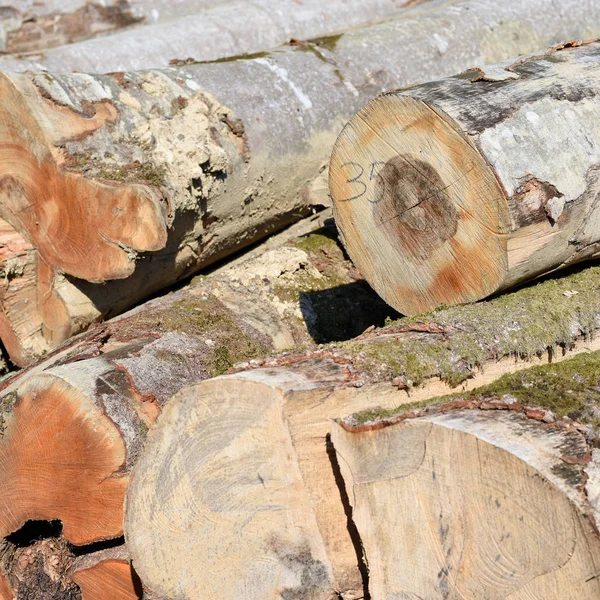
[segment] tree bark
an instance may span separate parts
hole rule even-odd
[[[552,413],[521,406],[515,397],[485,397],[478,401],[458,401],[390,419],[357,426],[352,417],[333,426],[332,438],[369,568],[369,585],[372,598],[398,597],[415,599],[468,598],[528,598],[593,600],[600,594],[598,567],[600,559],[599,521],[600,454],[586,434],[589,430],[570,420],[555,421]],[[596,373],[600,356],[594,354]],[[588,397],[597,399],[597,392],[588,392]]]
[[[396,15],[407,5],[415,5],[411,0],[396,1],[390,0],[347,1],[337,0],[324,4],[315,0],[306,0],[300,4],[291,0],[262,0],[250,3],[240,0],[202,9],[194,14],[186,14],[183,18],[155,23],[149,18],[150,10],[145,9],[146,18],[141,22],[150,24],[113,33],[108,40],[106,36],[59,46],[40,53],[0,57],[0,69],[11,72],[41,69],[60,72],[67,70],[98,73],[168,67],[170,63],[214,60],[264,51],[284,44],[292,39],[303,40],[326,36]]]
[[[554,5],[548,0],[531,0],[518,6],[468,2],[418,11],[414,16],[343,34],[335,44],[312,43],[286,48],[264,56],[218,63],[175,66],[159,71],[131,72],[103,76],[32,74],[1,75],[0,84],[3,99],[0,147],[2,154],[0,216],[35,249],[18,268],[26,274],[34,272],[37,290],[22,293],[36,296],[34,310],[28,309],[33,332],[23,335],[5,313],[5,323],[14,335],[11,359],[20,365],[30,362],[44,346],[50,349],[100,318],[107,318],[180,279],[244,247],[308,213],[311,205],[329,202],[319,180],[343,121],[383,89],[447,74],[496,56],[504,56],[568,36],[580,34],[600,8],[596,3],[561,3],[561,16],[550,11],[543,25],[537,17]],[[516,44],[503,44],[512,18],[520,20]],[[423,30],[443,30],[445,35],[423,36]],[[414,49],[410,62],[406,60],[405,46]]]
[[[296,225],[245,260],[240,260],[196,281],[193,286],[151,301],[72,340],[68,345],[2,383],[0,400],[0,538],[16,532],[28,521],[61,521],[63,542],[79,547],[122,536],[123,502],[131,471],[141,451],[146,436],[167,399],[183,387],[223,373],[236,362],[254,360],[268,353],[311,344],[314,337],[327,341],[332,334],[351,337],[391,316],[388,307],[367,287],[325,228],[287,241],[290,235],[318,226],[318,219]],[[124,594],[134,584],[121,577],[127,565],[109,563],[77,576],[74,581],[93,599],[105,578],[121,578]],[[73,581],[68,578],[62,583],[65,590]]]
[[[600,43],[566,44],[547,53],[474,70],[452,78],[383,95],[366,106],[347,125],[336,144],[331,165],[331,184],[338,222],[349,253],[361,271],[383,298],[403,314],[423,313],[442,304],[457,304],[475,301],[543,274],[598,255],[598,166],[600,162],[600,133],[596,83],[600,78]]]
[[[0,15],[0,53],[42,52],[46,49],[129,28],[134,25],[150,23],[192,15],[201,10],[205,10],[217,4],[223,4],[228,0],[179,0],[175,3],[164,0],[112,0],[108,2],[90,2],[86,0],[46,0],[39,2],[32,0],[20,0],[15,6],[3,6]]]
[[[207,597],[230,597],[262,598],[306,593],[308,597],[328,598],[337,592],[345,598],[363,598],[367,569],[347,498],[353,491],[340,484],[339,466],[332,456],[328,437],[332,420],[360,411],[367,422],[447,392],[469,383],[473,386],[495,380],[502,373],[520,370],[536,362],[536,353],[549,352],[545,358],[562,359],[551,349],[564,344],[566,357],[599,346],[598,341],[587,343],[597,326],[591,314],[600,315],[597,297],[598,281],[582,283],[594,270],[552,280],[482,305],[441,310],[423,319],[402,320],[352,341],[239,365],[227,375],[187,388],[169,401],[149,435],[127,491],[124,534],[135,567],[144,585],[159,598],[193,598],[199,589]],[[319,576],[316,580],[304,575],[309,566]],[[275,504],[283,514],[269,520]],[[516,361],[514,355],[529,355],[534,360]],[[581,338],[582,322],[591,326]],[[205,572],[220,574],[207,579]]]

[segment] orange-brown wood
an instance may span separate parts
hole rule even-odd
[[[60,168],[56,161],[65,162],[64,156],[54,156],[37,120],[31,113],[23,97],[4,74],[0,78],[0,94],[3,100],[0,115],[0,188],[3,200],[0,206],[0,215],[38,251],[39,257],[38,297],[37,302],[49,341],[57,343],[71,335],[71,324],[53,288],[56,271],[93,282],[124,278],[133,272],[135,264],[130,251],[151,251],[163,248],[167,239],[165,216],[158,191],[147,185],[103,183]],[[56,137],[53,141],[84,136],[98,128],[118,119],[117,109],[106,100],[89,106],[89,116],[78,114],[70,109],[44,99],[40,109],[42,118]]]
[[[7,579],[5,575],[0,571],[0,600],[14,600],[14,595],[10,587]]]
[[[122,531],[123,498],[127,483],[127,477],[120,477],[119,473],[126,460],[125,446],[119,432],[111,420],[100,412],[82,393],[67,384],[43,376],[26,384],[25,390],[15,401],[14,409],[6,424],[0,448],[0,535],[4,536],[20,528],[28,520],[62,520],[64,536],[73,544],[86,544],[97,540],[118,537]],[[89,517],[90,513],[96,515],[92,521]]]
[[[91,567],[74,572],[73,579],[80,588],[82,595],[82,600],[106,600],[109,596],[110,600],[138,600],[142,598],[142,590],[140,582],[128,561],[111,559],[102,561]]]

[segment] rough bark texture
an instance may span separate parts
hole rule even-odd
[[[398,414],[385,420],[364,422],[363,417],[342,419],[333,427],[332,438],[369,569],[369,585],[372,598],[400,597],[414,599],[470,598],[551,599],[591,600],[599,595],[600,536],[598,532],[600,476],[597,427],[579,423],[536,406],[540,395],[533,385],[548,386],[547,399],[554,403],[581,404],[574,410],[559,409],[562,415],[597,420],[599,398],[597,383],[600,372],[599,352],[559,364],[524,372],[476,396]]]
[[[390,309],[365,285],[329,233],[335,229],[322,229],[284,243],[290,233],[283,234],[260,252],[198,279],[192,286],[150,302],[79,337],[49,357],[4,381],[0,395],[0,537],[18,531],[27,521],[61,521],[63,542],[79,546],[122,536],[123,500],[130,473],[144,444],[145,438],[166,400],[183,387],[219,375],[240,360],[251,360],[272,352],[311,343],[314,338],[328,340],[330,335],[354,337],[367,327],[383,323]],[[73,580],[93,600],[106,579],[116,578],[126,598],[135,583],[126,579],[127,565],[121,562],[98,565]],[[318,219],[294,226],[293,232],[318,226]],[[55,584],[66,588],[75,584],[68,576]],[[372,311],[377,301],[380,312]]]
[[[598,223],[598,170],[600,163],[600,136],[599,119],[600,43],[589,43],[575,48],[573,43],[539,55],[469,71],[456,77],[386,94],[371,102],[351,120],[337,141],[330,168],[332,196],[335,202],[336,218],[351,257],[382,297],[403,314],[417,314],[439,306],[474,301],[539,275],[597,255],[600,230]]]
[[[307,213],[310,205],[328,202],[318,177],[324,170],[334,141],[347,117],[383,89],[444,75],[487,60],[531,49],[532,39],[536,46],[580,34],[600,11],[596,2],[563,2],[557,14],[550,0],[531,0],[518,6],[483,2],[465,2],[419,10],[413,16],[350,32],[331,43],[308,43],[264,55],[225,62],[172,67],[159,71],[130,72],[103,76],[32,74],[1,75],[0,152],[2,156],[0,216],[35,249],[16,265],[28,278],[33,271],[36,289],[21,292],[28,298],[37,295],[33,309],[28,308],[27,331],[21,331],[21,323],[4,322],[13,330],[11,358],[20,365],[95,321],[119,312],[160,289],[245,246]],[[444,35],[422,36],[429,30],[444,31]],[[516,44],[504,44],[508,30]],[[506,23],[520,22],[514,33]],[[542,24],[537,16],[542,12],[548,16]],[[405,47],[413,48],[408,61]]]
[[[39,52],[0,58],[0,69],[12,72],[43,69],[51,71],[76,71],[100,73],[166,67],[172,62],[206,61],[259,52],[279,46],[291,40],[304,40],[333,34],[395,15],[408,5],[415,5],[414,0],[334,0],[325,4],[316,0],[257,0],[250,3],[242,0],[227,2],[175,20],[172,14],[169,20],[115,33],[108,38],[100,37]],[[142,24],[153,23],[148,17],[151,11],[146,8]],[[14,42],[8,52],[17,52]],[[23,27],[23,34],[33,27]],[[137,15],[135,8],[131,15]],[[88,5],[87,12],[93,9]]]
[[[446,392],[471,378],[474,384],[500,377],[493,365],[502,357],[514,356],[502,362],[504,373],[531,366],[531,360],[517,361],[516,356],[556,355],[558,345],[581,352],[595,329],[599,314],[597,269],[531,287],[485,304],[441,311],[420,319],[405,319],[353,341],[298,353],[291,353],[239,365],[229,374],[183,390],[169,402],[150,434],[127,491],[125,533],[134,566],[145,586],[159,598],[194,598],[196,589],[211,597],[220,584],[224,598],[238,597],[242,588],[247,599],[302,594],[302,581],[308,581],[305,593],[324,599],[338,593],[345,598],[363,597],[367,571],[346,495],[352,492],[339,483],[339,466],[331,456],[328,438],[332,420],[359,411],[367,421],[398,412],[398,408]],[[265,511],[273,511],[273,497],[289,520],[272,519],[264,525]],[[305,570],[314,565],[315,579],[304,578]],[[238,567],[225,572],[223,564],[234,564]],[[427,385],[441,378],[450,383]],[[206,572],[220,573],[218,577],[205,577]],[[289,558],[302,554],[303,561]],[[273,540],[282,541],[275,550]],[[492,377],[485,379],[488,366]],[[267,588],[258,586],[257,577]]]
[[[143,592],[139,579],[133,570],[127,553],[123,545],[118,546],[77,556],[78,550],[69,544],[60,533],[60,527],[56,527],[57,522],[29,523],[21,530],[0,543],[0,571],[4,587],[0,587],[0,599],[5,600],[99,600],[107,598],[111,600],[141,600]]]

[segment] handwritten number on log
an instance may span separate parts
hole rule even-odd
[[[378,178],[380,170],[388,163],[381,161],[375,161],[371,163],[370,168],[369,180],[371,181]],[[385,186],[380,183],[376,187],[376,194],[374,198],[369,200],[370,203],[376,204],[380,202],[383,198],[385,190]]]
[[[361,197],[366,193],[368,186],[362,179],[365,174],[365,169],[361,164],[354,162],[343,163],[340,168],[347,170],[348,177],[346,183],[361,187],[356,194],[349,198],[338,200],[338,202],[347,202],[355,200]],[[370,182],[378,178],[380,170],[386,163],[382,161],[375,161],[370,164],[368,171],[368,178]],[[378,190],[377,197],[373,198],[367,198],[369,202],[375,204],[381,201],[383,197],[384,186],[379,185]]]
[[[347,178],[346,183],[361,186],[362,189],[352,197],[337,201],[340,202],[348,202],[359,198],[363,196],[367,190],[367,186],[361,179],[364,173],[364,168],[359,163],[353,162],[348,162],[341,165],[341,169],[346,169],[349,173],[350,177]],[[356,174],[357,170],[359,174]]]

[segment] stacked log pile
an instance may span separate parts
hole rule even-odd
[[[165,402],[183,387],[220,374],[241,360],[257,360],[269,353],[342,336],[352,338],[394,313],[368,288],[331,236],[330,229],[316,231],[199,279],[193,286],[151,301],[76,338],[51,356],[6,380],[2,386],[0,459],[1,469],[0,536],[8,536],[9,543],[2,554],[13,590],[28,587],[39,578],[38,555],[57,558],[76,572],[72,575],[63,573],[57,584],[67,590],[73,582],[101,590],[106,569],[115,567],[114,579],[132,577],[119,558],[101,555],[101,560],[79,559],[75,568],[64,554],[68,544],[92,548],[97,541],[118,540],[122,533],[123,499],[131,471],[143,447],[145,437]],[[62,546],[43,542],[31,562],[33,571],[20,572],[11,536],[29,521],[61,522]]]
[[[600,6],[591,1],[492,3],[487,0],[331,2],[255,2],[189,0],[109,3],[27,3],[0,12],[0,43],[15,54],[0,58],[0,67],[29,72],[0,73],[0,339],[12,363],[22,368],[0,380],[0,600],[397,599],[591,600],[600,596],[600,433],[600,266],[571,266],[599,255],[598,203],[600,42],[580,40],[600,34]],[[173,285],[207,267],[213,268],[178,290]],[[269,241],[234,259],[234,254],[269,236]],[[331,32],[381,20],[331,37]],[[67,73],[81,68],[109,74]]]
[[[110,317],[194,272],[254,242],[328,202],[322,181],[333,143],[345,119],[383,89],[452,73],[495,57],[504,57],[531,49],[531,39],[542,45],[582,33],[600,7],[573,1],[559,14],[550,13],[542,25],[537,16],[549,0],[533,0],[518,6],[466,0],[451,7],[441,4],[408,17],[352,31],[330,42],[293,45],[262,56],[217,63],[181,65],[159,70],[102,75],[33,73],[1,75],[0,149],[2,153],[0,216],[8,255],[0,319],[0,337],[15,365],[24,365],[100,319]],[[515,44],[503,45],[505,28],[516,19],[521,23]],[[444,29],[444,36],[422,34]],[[414,49],[408,61],[404,46]]]

